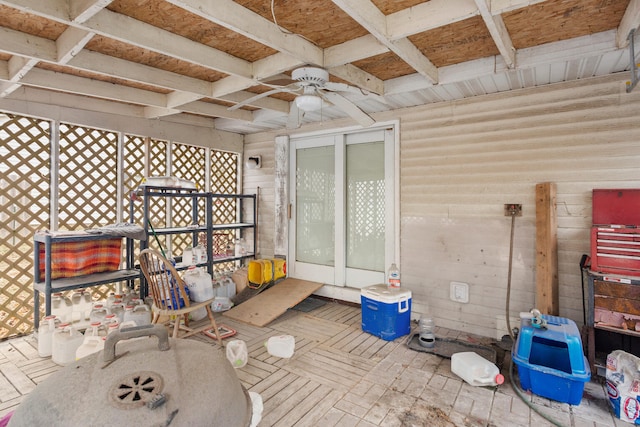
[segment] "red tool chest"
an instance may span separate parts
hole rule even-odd
[[[592,208],[593,224],[591,232],[591,270],[597,272],[636,276],[640,276],[640,189],[593,189]]]

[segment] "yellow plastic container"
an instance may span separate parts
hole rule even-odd
[[[248,268],[248,280],[251,285],[260,287],[265,284],[273,282],[282,278],[286,277],[286,263],[284,259],[262,259],[258,260],[250,260]]]

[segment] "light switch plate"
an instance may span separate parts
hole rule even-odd
[[[463,303],[469,303],[469,287],[467,283],[457,282],[450,282],[450,299],[453,301]]]

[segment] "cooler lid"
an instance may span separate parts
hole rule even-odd
[[[361,289],[361,295],[370,299],[387,303],[392,303],[405,300],[411,298],[411,291],[401,288],[390,288],[384,284],[378,284]]]

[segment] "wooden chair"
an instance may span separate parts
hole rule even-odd
[[[161,317],[169,319],[169,323],[173,322],[173,338],[178,338],[178,333],[180,329],[188,331],[179,338],[183,338],[209,329],[213,329],[219,344],[223,346],[221,337],[211,309],[213,298],[202,302],[190,302],[185,290],[186,284],[171,262],[154,249],[144,249],[139,256],[140,266],[149,285],[149,290],[153,300],[152,312],[153,314],[152,323],[157,323]],[[189,313],[205,307],[210,323],[195,329],[189,327]]]

